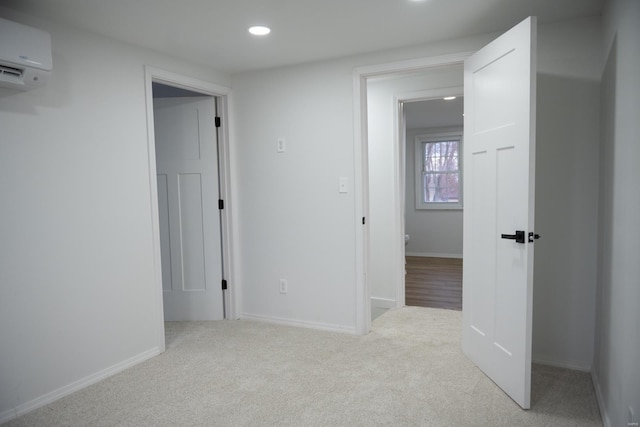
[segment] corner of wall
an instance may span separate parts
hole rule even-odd
[[[596,372],[593,368],[591,371],[591,377],[596,396],[598,407],[601,417],[603,423],[603,427],[611,427],[611,423],[608,416],[601,389],[599,380]]]

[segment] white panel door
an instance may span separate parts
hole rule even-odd
[[[530,406],[533,263],[533,244],[529,242],[528,232],[533,232],[534,220],[535,146],[536,19],[528,18],[465,61],[464,80],[465,109],[464,128],[465,139],[464,156],[464,193],[465,197],[463,251],[463,352],[517,403],[526,409]],[[516,229],[524,234],[522,243],[510,238],[516,235]]]
[[[215,99],[211,97],[192,98],[170,98],[154,100],[154,120],[161,248],[162,277],[165,321],[202,320],[218,320],[223,318],[222,291],[221,287],[222,273],[220,214],[218,207],[219,188],[218,183],[217,134],[215,127]]]

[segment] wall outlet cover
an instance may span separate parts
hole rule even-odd
[[[288,291],[288,284],[286,279],[280,279],[279,284],[279,292],[282,294],[286,294]]]

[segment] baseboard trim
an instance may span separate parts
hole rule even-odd
[[[380,298],[372,297],[370,298],[371,302],[371,306],[373,307],[386,308],[390,309],[392,308],[396,308],[396,300],[392,299]]]
[[[585,364],[577,361],[559,361],[552,358],[542,356],[538,356],[534,355],[532,358],[532,362],[538,364],[555,367],[573,370],[590,373],[592,369],[591,366]]]
[[[603,427],[611,427],[611,423],[607,413],[602,394],[600,384],[597,375],[593,369],[591,372],[591,377],[595,392],[596,395],[596,399],[603,424]]]
[[[307,328],[341,333],[356,334],[356,328],[339,325],[291,319],[279,318],[278,317],[261,315],[246,313],[241,313],[240,319],[251,320],[282,325]]]
[[[0,424],[4,423],[39,408],[51,403],[59,399],[98,382],[162,353],[158,346],[128,359],[69,384],[30,401],[0,413]]]
[[[446,258],[462,259],[464,255],[460,254],[437,253],[426,252],[428,253],[420,252],[405,252],[405,256],[423,257]]]

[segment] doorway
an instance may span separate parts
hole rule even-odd
[[[450,95],[426,100],[412,100],[403,102],[401,109],[404,115],[404,127],[399,137],[405,148],[405,204],[404,208],[405,236],[405,305],[413,306],[462,310],[462,222],[462,205],[463,97]]]
[[[154,82],[152,86],[160,237],[164,320],[172,321],[220,320],[224,318],[222,281],[221,220],[217,204],[219,199],[218,140],[215,122],[217,115],[215,97]]]
[[[410,72],[393,72],[379,76],[368,77],[364,83],[366,87],[366,124],[367,138],[366,161],[369,189],[365,191],[365,201],[368,205],[369,221],[364,231],[368,233],[367,275],[369,295],[369,310],[372,317],[389,308],[405,306],[405,228],[406,202],[415,198],[408,194],[405,176],[409,167],[406,163],[406,132],[404,107],[412,102],[435,100],[448,96],[462,96],[463,69],[460,60],[452,63],[423,68]]]
[[[465,231],[463,249],[466,260],[464,273],[463,352],[499,386],[523,408],[530,408],[533,266],[533,244],[538,235],[533,232],[534,224],[537,22],[536,17],[529,17],[467,58],[442,57],[359,69],[354,72],[356,120],[355,144],[362,154],[356,163],[356,172],[362,172],[362,180],[357,187],[361,191],[362,199],[355,209],[363,214],[363,225],[371,211],[369,184],[372,176],[369,159],[371,137],[368,98],[370,94],[368,83],[370,76],[391,75],[400,71],[419,70],[445,64],[458,64],[464,60],[465,134],[470,147],[465,154],[466,183],[463,189],[469,201],[466,205],[463,222]],[[365,335],[370,329],[371,319],[364,309],[371,309],[370,291],[373,251],[371,227],[364,227],[356,235],[356,242],[362,243],[362,247],[356,246],[356,262],[358,266],[356,285],[358,330]],[[401,240],[404,223],[396,213],[391,224],[390,257],[401,251],[394,250]],[[404,295],[395,302],[404,301]],[[392,179],[399,181],[396,173]]]
[[[154,261],[158,334],[158,345],[162,352],[165,348],[164,320],[217,320],[234,317],[236,313],[233,282],[232,238],[228,134],[227,99],[229,88],[152,67],[145,67],[151,212],[153,221]]]

